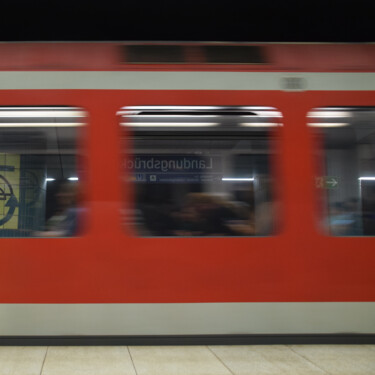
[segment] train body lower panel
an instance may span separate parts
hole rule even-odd
[[[235,335],[330,334],[375,334],[375,302],[333,302],[285,303],[168,303],[122,304],[0,304],[0,328],[1,336],[101,336],[168,335]]]

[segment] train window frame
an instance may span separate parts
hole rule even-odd
[[[280,153],[280,138],[278,130],[283,126],[283,115],[276,107],[256,106],[185,106],[142,105],[138,106],[124,106],[117,113],[121,131],[127,128],[126,143],[128,154],[134,155],[134,140],[138,137],[158,137],[163,140],[168,137],[174,140],[179,137],[186,137],[190,133],[189,139],[202,140],[205,136],[214,141],[213,131],[214,127],[216,136],[226,137],[230,136],[238,141],[244,135],[250,138],[250,132],[274,130],[267,140],[272,146],[267,148],[265,154],[267,158],[268,176],[273,181],[269,184],[270,202],[269,209],[273,210],[272,219],[272,230],[268,233],[225,235],[216,234],[210,235],[164,235],[142,234],[138,232],[131,220],[135,218],[136,214],[134,194],[135,194],[135,184],[130,181],[123,181],[128,187],[128,195],[122,197],[122,210],[130,212],[130,215],[123,214],[123,227],[127,235],[138,238],[222,238],[247,238],[274,237],[280,234],[280,195],[275,181],[278,173],[274,155]],[[171,121],[151,125],[137,121],[133,121],[135,116],[140,114],[145,115],[145,110],[155,116],[164,118],[164,122],[168,115],[181,118],[175,111],[191,118],[189,123],[176,123],[176,119]],[[237,116],[238,120],[235,126],[224,121],[218,128],[212,120],[204,119],[205,123],[196,122],[191,112],[195,112],[197,116],[213,117],[217,122],[217,117],[225,118],[224,115]],[[120,174],[123,179],[132,178],[129,171],[124,173],[123,165]],[[250,111],[255,111],[257,116],[249,116]],[[124,204],[129,204],[129,198],[132,205],[124,208]],[[121,154],[127,154],[122,145]],[[229,180],[237,180],[233,178],[222,179],[222,181]],[[252,178],[254,184],[260,184]],[[174,151],[170,154],[178,156]]]
[[[89,113],[87,109],[74,105],[58,105],[8,105],[0,106],[0,136],[13,140],[9,147],[0,150],[0,155],[4,174],[2,178],[5,187],[1,192],[5,201],[1,218],[3,220],[0,239],[10,238],[15,239],[32,238],[67,239],[82,237],[84,231],[82,221],[83,211],[86,211],[86,203],[82,196],[81,186],[84,182],[87,169],[85,158],[85,150],[82,146],[82,140],[86,135]],[[26,219],[33,211],[31,207],[25,207],[29,187],[27,175],[35,175],[36,170],[39,174],[33,179],[38,198],[35,205],[39,207],[30,218]],[[64,210],[55,206],[55,210],[48,213],[48,206],[47,199],[55,205],[64,199],[70,203],[72,208]],[[52,165],[59,163],[59,171],[54,170],[55,174],[47,174],[48,165],[51,172]],[[47,185],[51,186],[55,196],[48,195]],[[54,224],[60,224],[59,229],[53,230],[51,222],[55,218]],[[7,165],[18,157],[18,164],[13,166]],[[29,134],[30,144],[25,139],[24,134]],[[32,228],[27,226],[27,222],[33,222]],[[73,153],[69,153],[69,147],[73,147]],[[13,176],[6,174],[12,172],[18,174]],[[19,214],[21,207],[25,217]],[[64,228],[62,230],[62,222],[66,222]],[[15,221],[15,215],[18,223],[10,223]],[[10,207],[6,213],[6,206]],[[51,218],[50,224],[46,223]],[[28,155],[34,155],[31,159]]]
[[[365,144],[354,134],[345,140],[345,131],[361,131],[371,129],[375,135],[375,126],[367,124],[370,122],[368,112],[372,112],[375,121],[375,106],[357,105],[352,106],[344,105],[329,106],[325,104],[311,108],[306,114],[307,124],[310,134],[313,139],[314,170],[315,212],[315,222],[320,233],[330,238],[375,238],[375,232],[366,235],[364,220],[365,213],[362,189],[362,180],[370,180],[375,182],[375,170],[372,177],[361,176],[361,168],[364,163],[361,157],[359,147]],[[345,185],[350,185],[351,197],[347,196],[343,202],[336,202],[337,198],[343,199],[348,193],[341,191],[337,192],[335,200],[332,191],[344,181],[353,166],[348,162],[339,161],[334,165],[333,157],[329,158],[326,145],[329,141],[327,134],[335,131],[338,144],[348,142],[356,149],[357,154],[352,156],[351,160],[357,165],[355,171],[358,175],[355,188],[353,183]],[[340,171],[340,164],[342,164],[341,168],[346,170],[345,176],[339,172],[334,176],[324,172],[335,170]],[[337,152],[343,152],[348,150],[341,148],[331,148]],[[358,194],[353,194],[353,190],[358,190]],[[332,135],[330,137],[332,143]]]

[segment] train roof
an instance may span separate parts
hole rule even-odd
[[[0,46],[0,71],[114,71],[145,70],[156,71],[266,71],[351,72],[375,71],[375,44],[371,43],[352,44],[332,43],[264,43],[192,42],[2,42]]]

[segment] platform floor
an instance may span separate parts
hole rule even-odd
[[[280,375],[284,374],[295,375],[375,375],[375,345],[273,345],[271,346],[141,346],[61,347],[54,346],[50,347],[0,347],[0,375],[158,375]]]

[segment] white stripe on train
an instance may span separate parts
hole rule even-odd
[[[375,302],[271,302],[269,303],[172,303],[104,304],[0,304],[0,331],[3,336],[19,335],[23,336],[34,335],[163,335],[228,334],[331,334],[347,332],[361,334],[375,334]]]
[[[325,90],[354,91],[375,90],[375,73],[313,73],[253,72],[171,72],[107,71],[59,71],[55,72],[3,71],[0,74],[0,89],[8,90],[37,89],[127,90],[268,90],[307,91]]]

